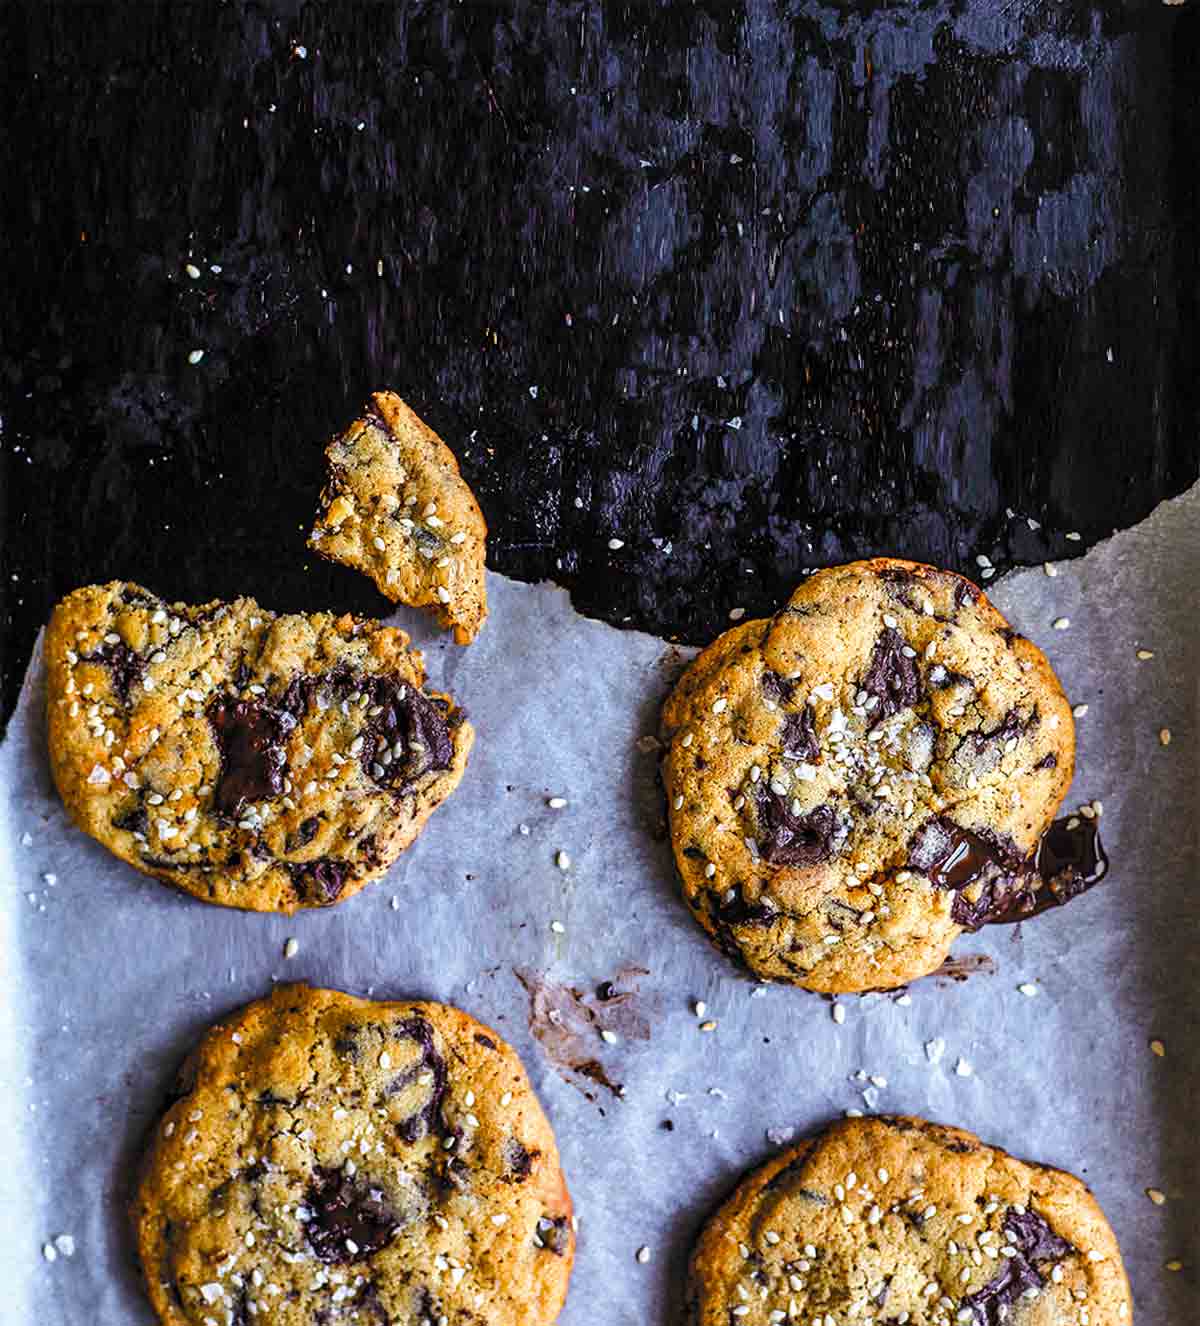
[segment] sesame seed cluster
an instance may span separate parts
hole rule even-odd
[[[309,538],[309,546],[325,557],[368,574],[390,601],[431,608],[444,628],[453,628],[457,642],[465,645],[475,638],[488,612],[484,577],[487,525],[450,449],[396,394],[380,391],[372,396],[362,416],[327,446],[328,477],[318,518]]]
[[[1131,1318],[1129,1289],[1114,1237],[1091,1194],[1079,1180],[1060,1171],[1016,1160],[963,1131],[910,1118],[883,1116],[840,1121],[818,1136],[785,1149],[748,1177],[707,1223],[693,1251],[689,1280],[690,1326],[995,1326],[1025,1322],[1042,1326],[1114,1326]]]
[[[377,1003],[303,986],[283,986],[209,1031],[183,1070],[174,1101],[156,1126],[134,1204],[134,1223],[153,1305],[166,1326],[241,1326],[265,1318],[278,1326],[310,1326],[314,1322],[491,1322],[498,1326],[550,1323],[562,1307],[573,1254],[575,1223],[551,1131],[515,1052],[492,1031],[456,1009],[433,1003]]]
[[[673,846],[686,900],[699,921],[724,950],[762,976],[834,993],[896,986],[938,967],[962,928],[975,928],[1004,880],[1021,873],[1065,794],[1073,772],[1074,732],[1070,707],[1045,657],[1031,642],[1016,634],[973,584],[951,573],[888,558],[817,572],[773,619],[739,623],[706,649],[684,674],[663,710],[664,778]]]
[[[247,598],[201,606],[169,604],[138,585],[119,582],[76,590],[56,607],[45,637],[50,752],[54,777],[65,804],[79,826],[126,862],[209,902],[256,910],[291,911],[340,901],[383,873],[463,776],[473,730],[448,697],[423,691],[423,662],[402,631],[346,615],[276,615]]]

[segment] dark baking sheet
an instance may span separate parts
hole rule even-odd
[[[712,634],[731,607],[772,608],[805,567],[887,550],[970,570],[981,552],[999,566],[1078,552],[1197,476],[1197,6],[971,0],[903,4],[730,2],[418,4],[72,4],[13,1],[0,8],[5,313],[0,322],[0,449],[4,470],[0,590],[4,715],[12,705],[35,632],[54,600],[75,584],[122,575],[190,600],[249,591],[274,607],[383,607],[365,580],[306,558],[301,540],[320,480],[320,444],[378,384],[400,389],[457,448],[492,526],[491,565],[521,578],[558,578],[585,612],[696,642]]]

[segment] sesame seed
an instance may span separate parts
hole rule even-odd
[[[1167,1200],[1166,1194],[1156,1188],[1150,1187],[1145,1189],[1146,1195],[1153,1204],[1160,1206],[1165,1204]]]
[[[42,1254],[45,1260],[51,1263],[57,1260],[57,1252],[52,1243],[46,1242],[42,1248]]]
[[[559,850],[555,857],[555,863],[559,869],[564,871],[570,868],[571,864],[571,859],[568,853],[564,850]]]
[[[716,875],[716,867],[715,863],[710,862],[706,865],[704,873],[706,878],[711,879]]]
[[[955,1064],[955,1072],[957,1076],[968,1077],[973,1074],[973,1067],[970,1062],[965,1059],[960,1057]]]
[[[1052,624],[1054,630],[1067,630],[1070,626],[1070,619],[1066,617],[1058,617]]]
[[[648,1246],[643,1246],[637,1249],[635,1256],[636,1261],[640,1264],[645,1264],[649,1262],[651,1257],[651,1252]]]
[[[550,921],[550,927],[551,931],[557,934],[564,934],[566,929],[565,925],[558,919]]]
[[[193,366],[199,364],[204,357],[205,351],[202,349],[194,349],[187,355],[187,362]]]
[[[1080,541],[1082,537],[1080,533],[1075,531],[1070,531],[1065,534],[1065,538],[1069,541],[1075,542]]]
[[[1089,707],[1087,703],[1081,703],[1074,706],[1072,710],[1073,717],[1079,718],[1086,715]]]
[[[600,1034],[602,1039],[608,1044],[617,1044],[619,1040],[618,1034],[610,1029],[606,1028],[601,1030]]]
[[[707,1010],[707,1004],[702,1000],[696,1000],[693,1006],[694,1015],[698,1018],[703,1018]]]
[[[560,809],[565,808],[568,804],[566,798],[559,796],[553,796],[548,799],[547,804],[551,809]]]
[[[507,1223],[509,1218],[507,1213],[497,1213],[491,1216],[491,1223],[498,1227],[502,1226]]]
[[[608,540],[608,548],[612,551],[617,551],[624,547],[624,542],[622,539],[613,537]]]
[[[377,550],[382,551],[386,549],[386,544],[384,539],[379,536],[375,536],[372,540],[373,545]]]
[[[728,702],[726,698],[723,697],[716,700],[712,706],[712,712],[715,714],[721,714],[727,707]]]
[[[1035,997],[1039,993],[1038,988],[1034,983],[1027,982],[1018,985],[1017,989],[1023,995],[1030,998]]]
[[[840,1025],[844,1024],[846,1017],[846,1011],[843,1005],[835,1002],[832,1007],[831,1013],[832,1019],[836,1025]]]
[[[1146,661],[1154,658],[1154,652],[1146,649],[1140,649],[1136,651],[1136,656],[1139,661]]]
[[[1171,730],[1167,727],[1162,727],[1158,733],[1160,744],[1165,747],[1170,745],[1171,739]]]
[[[1165,1046],[1164,1042],[1158,1039],[1154,1039],[1149,1042],[1149,1047],[1154,1055],[1161,1058],[1165,1056]]]
[[[385,1051],[380,1054],[378,1061],[380,1067],[387,1070],[391,1065],[390,1055]]]
[[[440,602],[444,604],[450,603],[451,599],[451,594],[449,590],[446,586],[439,585],[437,588],[437,596]]]
[[[283,952],[284,958],[291,958],[295,956],[299,950],[299,944],[295,937],[287,939],[284,946]]]
[[[736,607],[729,610],[728,617],[730,621],[739,621],[745,616],[745,608],[741,607]]]

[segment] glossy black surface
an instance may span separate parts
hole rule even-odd
[[[999,565],[1075,553],[1189,484],[1197,474],[1197,7],[981,0],[843,5],[767,0],[674,0],[666,4],[225,4],[9,4],[0,8],[5,311],[0,323],[4,713],[12,704],[36,630],[55,599],[75,584],[121,576],[189,601],[250,592],[271,607],[386,609],[368,581],[308,556],[302,541],[322,478],[321,447],[375,386],[400,390],[456,448],[490,522],[493,568],[569,584],[581,610],[697,642],[713,635],[735,605],[757,614],[776,606],[805,568],[870,553],[902,553],[977,574],[977,553]]]

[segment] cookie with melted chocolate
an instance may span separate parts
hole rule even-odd
[[[54,780],[78,826],[131,865],[209,902],[254,910],[286,912],[340,902],[385,872],[461,779],[473,738],[472,728],[450,697],[424,690],[423,662],[402,631],[371,621],[329,614],[276,615],[247,598],[199,607],[167,603],[135,585],[115,583],[76,590],[56,608],[46,633],[49,744]]]
[[[769,1326],[773,1323],[873,1322],[883,1326],[1077,1326],[1081,1321],[1116,1326],[1132,1323],[1131,1297],[1117,1242],[1094,1198],[1081,1181],[1060,1170],[1019,1161],[964,1131],[911,1117],[845,1119],[779,1153],[745,1180],[705,1225],[691,1256],[688,1290],[688,1326]]]
[[[1041,911],[1052,895],[1038,870],[1037,847],[1072,779],[1075,735],[1070,707],[1044,654],[1010,627],[977,587],[953,573],[894,559],[875,559],[819,572],[802,584],[775,618],[741,623],[704,650],[683,675],[663,709],[664,771],[672,842],[687,904],[717,944],[758,976],[833,993],[895,987],[938,968],[961,930]],[[1080,882],[1059,880],[1054,902],[1081,891]]]
[[[269,1322],[274,1326],[443,1322],[497,1326],[550,1326],[564,1301],[574,1253],[574,1221],[554,1136],[516,1053],[492,1031],[457,1009],[436,1003],[381,1003],[299,985],[277,987],[270,997],[237,1011],[208,1032],[185,1066],[171,1102],[153,1129],[131,1212],[148,1294],[163,1326]]]

